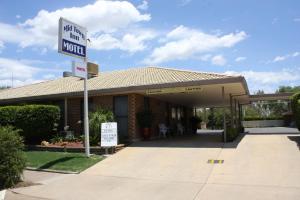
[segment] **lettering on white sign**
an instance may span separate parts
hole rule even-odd
[[[72,68],[73,76],[79,77],[82,78],[87,78],[87,63],[83,62],[84,63],[80,62],[75,62],[74,60],[72,63]]]
[[[117,127],[117,123],[115,122],[110,122],[108,123],[102,123],[101,126],[101,146],[104,147],[108,147],[117,146],[118,140]]]
[[[82,58],[86,58],[86,37],[87,31],[85,28],[78,25],[65,19],[61,18],[60,17],[59,24],[59,33],[58,50],[61,54],[62,53],[72,56]]]

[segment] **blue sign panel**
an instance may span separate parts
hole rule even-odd
[[[64,39],[62,39],[62,51],[67,53],[76,55],[82,57],[86,57],[86,47],[82,45],[75,43],[72,42]]]

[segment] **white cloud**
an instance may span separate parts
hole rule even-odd
[[[224,66],[226,63],[227,62],[225,58],[221,55],[218,55],[214,56],[211,60],[212,64],[215,65],[220,66]]]
[[[152,39],[156,37],[157,34],[155,32],[148,30],[142,30],[138,31],[135,31],[135,33],[129,33],[125,34],[121,39],[112,36],[109,34],[103,34],[95,38],[91,42],[91,48],[93,48],[99,50],[104,50],[119,49],[133,53],[139,51],[143,50],[147,47],[146,46],[145,42]]]
[[[209,61],[207,60],[211,59],[212,55],[210,54],[204,54],[206,55],[202,55],[198,58],[200,58],[200,60],[205,61]]]
[[[273,62],[277,62],[286,60],[288,57],[286,56],[276,56],[273,60]]]
[[[129,28],[137,23],[150,20],[151,18],[149,14],[141,14],[135,6],[129,2],[125,1],[112,1],[100,0],[82,7],[75,7],[59,9],[51,12],[46,10],[40,10],[35,17],[28,19],[23,23],[15,25],[0,23],[0,40],[7,42],[11,42],[19,44],[22,48],[30,46],[44,46],[52,48],[56,48],[57,44],[58,20],[60,17],[64,17],[81,25],[87,27],[91,41],[96,40],[103,34],[107,34],[114,35],[118,30],[118,34],[124,32],[124,35]],[[138,49],[135,45],[132,49]],[[126,48],[131,50],[130,45]],[[114,38],[118,36],[110,36]],[[122,38],[123,36],[119,36],[117,37]]]
[[[0,53],[2,53],[2,51],[5,47],[3,42],[1,40],[0,43]]]
[[[18,25],[14,26],[16,25],[5,24],[0,22],[0,41],[1,39],[4,43],[5,42],[17,43],[22,47],[26,46],[24,44],[28,38],[32,37],[29,32]]]
[[[190,3],[192,0],[180,0],[182,1],[178,4],[181,6],[184,6]]]
[[[41,55],[46,55],[48,51],[48,49],[44,47],[44,48],[41,49],[40,54]]]
[[[294,18],[293,21],[296,22],[300,22],[300,18]]]
[[[52,71],[57,72],[54,70],[45,68],[45,69],[35,67],[24,63],[29,63],[29,60],[17,60],[1,57],[0,58],[0,86],[11,86],[12,82],[12,78],[13,78],[14,86],[18,86],[40,82],[45,80],[48,79],[44,77],[44,79],[36,78],[39,73],[43,73]]]
[[[300,56],[300,52],[295,52],[293,53],[281,56],[276,56],[273,60],[273,62],[278,62],[283,61],[287,59],[292,57],[296,57]]]
[[[253,71],[253,70],[237,72],[235,71],[229,71],[225,72],[225,74],[230,75],[241,75],[245,77],[247,81],[249,89],[253,92],[258,90],[262,90],[262,89],[266,92],[274,92],[281,85],[291,85],[294,83],[299,83],[300,79],[300,68],[295,68],[293,69],[283,69],[279,71]]]
[[[44,78],[42,79],[51,80],[52,80],[57,78],[58,77],[53,74],[47,74],[42,76]]]
[[[272,24],[276,24],[277,23],[279,19],[277,18],[273,18],[272,23]]]
[[[19,61],[11,59],[3,58],[0,57],[0,80],[11,78],[13,74],[14,78],[15,78],[23,81],[27,79],[31,79],[33,76],[38,70],[38,69],[33,67],[29,65],[24,64]]]
[[[218,49],[225,48],[229,48],[233,46],[246,38],[247,34],[243,31],[234,33],[230,33],[226,35],[213,35],[205,33],[199,30],[189,28],[181,25],[177,27],[168,33],[165,38],[160,40],[162,42],[162,46],[155,48],[151,54],[144,61],[144,63],[151,64],[155,64],[164,62],[172,60],[181,60],[188,59],[197,55],[214,51]]]
[[[296,57],[300,55],[300,52],[294,52],[292,55],[292,57]]]
[[[235,60],[235,62],[239,62],[243,61],[247,59],[246,57],[237,57]]]
[[[143,10],[147,10],[148,8],[148,2],[145,0],[143,0],[141,4],[137,6],[138,9]]]
[[[20,19],[22,17],[19,15],[14,16],[18,19]]]

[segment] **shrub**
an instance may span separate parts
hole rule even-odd
[[[22,150],[24,146],[23,142],[22,137],[20,137],[17,130],[15,130],[11,127],[0,127],[0,190],[6,188],[12,187],[13,186],[18,182],[19,182],[26,163]]]
[[[294,118],[298,128],[300,131],[300,92],[296,93],[292,96],[291,102],[291,105],[293,113]]]
[[[60,116],[60,110],[58,106],[48,105],[26,105],[24,106],[10,106],[0,107],[0,125],[5,126],[10,125],[15,127],[21,130],[21,134],[24,138],[27,143],[39,143],[43,140],[47,140],[51,138],[55,124],[58,123]]]
[[[231,142],[235,140],[238,136],[239,134],[239,130],[236,128],[227,127],[226,132],[226,138],[227,142]]]
[[[101,127],[101,123],[109,122],[113,122],[114,120],[114,116],[112,112],[112,111],[105,109],[101,108],[97,108],[95,112],[93,112],[89,113],[89,119],[90,137],[90,144],[93,145],[98,145],[98,144],[100,141]]]

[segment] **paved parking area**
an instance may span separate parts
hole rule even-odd
[[[78,175],[71,175],[39,185],[26,188],[15,189],[14,191],[24,195],[50,199],[168,199],[181,199],[185,200],[202,199],[261,199],[265,200],[270,199],[300,199],[300,168],[299,133],[278,133],[274,134],[255,133],[251,132],[235,143],[224,144],[220,142],[220,136],[216,133],[203,133],[197,136],[193,136],[145,142],[139,142],[106,159]],[[224,159],[224,164],[213,164],[207,163],[207,159]]]

